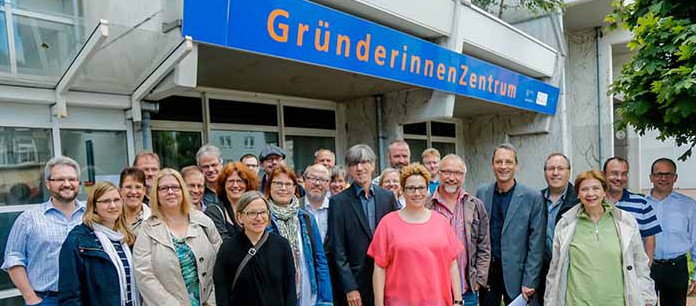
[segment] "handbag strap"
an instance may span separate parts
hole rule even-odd
[[[231,289],[232,290],[234,289],[240,275],[242,271],[251,259],[257,252],[266,241],[269,235],[269,232],[264,232],[263,236],[260,239],[252,248],[250,248],[248,252],[241,262],[235,273]]]

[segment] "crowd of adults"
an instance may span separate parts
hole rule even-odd
[[[374,178],[377,157],[371,148],[361,143],[346,150],[344,166],[336,165],[335,154],[323,148],[315,153],[315,163],[298,172],[285,165],[286,152],[270,144],[257,155],[250,154],[224,164],[219,148],[206,144],[195,154],[197,164],[177,170],[161,167],[159,157],[151,152],[139,152],[132,167],[123,168],[118,185],[100,181],[89,188],[86,203],[76,200],[80,187],[80,165],[68,157],[55,157],[45,165],[45,183],[52,197],[39,207],[25,211],[16,220],[8,237],[3,266],[28,305],[98,305],[102,306],[177,305],[293,305],[475,305],[498,306],[520,297],[534,305],[657,305],[658,295],[661,305],[685,305],[687,295],[696,292],[696,282],[689,283],[687,252],[696,255],[696,201],[673,190],[678,176],[675,162],[666,158],[656,159],[650,168],[653,187],[646,196],[626,190],[629,168],[627,160],[614,156],[605,162],[602,170],[583,171],[571,182],[571,162],[561,153],[550,153],[542,166],[547,185],[541,192],[525,185],[514,177],[519,168],[517,152],[511,144],[500,144],[490,155],[495,181],[479,186],[474,194],[464,189],[467,166],[461,157],[429,148],[421,153],[421,162],[413,162],[408,144],[401,139],[390,143],[387,159],[391,165]]]

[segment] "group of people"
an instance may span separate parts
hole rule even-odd
[[[80,166],[68,157],[55,157],[46,164],[44,176],[52,198],[37,208],[26,211],[16,219],[8,239],[3,266],[28,305],[189,305],[193,306],[232,305],[476,305],[499,306],[520,296],[534,305],[657,305],[657,291],[661,305],[686,305],[686,295],[696,291],[696,282],[689,283],[686,252],[696,255],[696,201],[673,190],[677,177],[675,162],[664,157],[652,163],[650,179],[654,186],[646,197],[626,190],[629,162],[616,156],[606,161],[602,170],[584,171],[571,184],[569,159],[559,152],[548,155],[543,166],[547,187],[536,191],[515,179],[519,164],[515,147],[503,143],[492,152],[491,165],[496,181],[479,186],[474,195],[463,188],[468,168],[461,157],[431,148],[421,153],[421,163],[412,163],[410,148],[403,139],[391,142],[387,157],[390,167],[374,178],[377,157],[369,145],[357,144],[345,151],[345,166],[337,166],[334,153],[323,148],[315,153],[315,163],[298,172],[285,165],[286,152],[270,144],[257,155],[246,154],[237,161],[224,163],[219,148],[206,144],[196,153],[196,164],[177,170],[161,167],[158,155],[147,151],[137,155],[133,166],[122,170],[119,183],[99,182],[90,187],[86,203],[77,200],[80,184]]]

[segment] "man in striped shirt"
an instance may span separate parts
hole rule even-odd
[[[609,191],[606,198],[613,203],[619,208],[632,214],[636,219],[644,245],[645,250],[651,265],[655,248],[655,235],[663,231],[658,221],[656,211],[647,201],[643,195],[630,192],[625,188],[628,181],[629,166],[628,161],[620,157],[611,157],[604,163],[603,168],[604,173],[609,183]]]

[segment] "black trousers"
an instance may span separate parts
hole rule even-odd
[[[688,266],[686,255],[682,255],[674,259],[668,260],[654,260],[651,269],[651,278],[654,280],[660,303],[663,306],[685,306],[689,281]]]
[[[488,290],[481,290],[479,293],[479,301],[481,306],[501,306],[501,299],[504,301],[505,305],[509,304],[513,301],[508,295],[505,286],[503,274],[502,263],[500,260],[491,260],[488,279]]]

